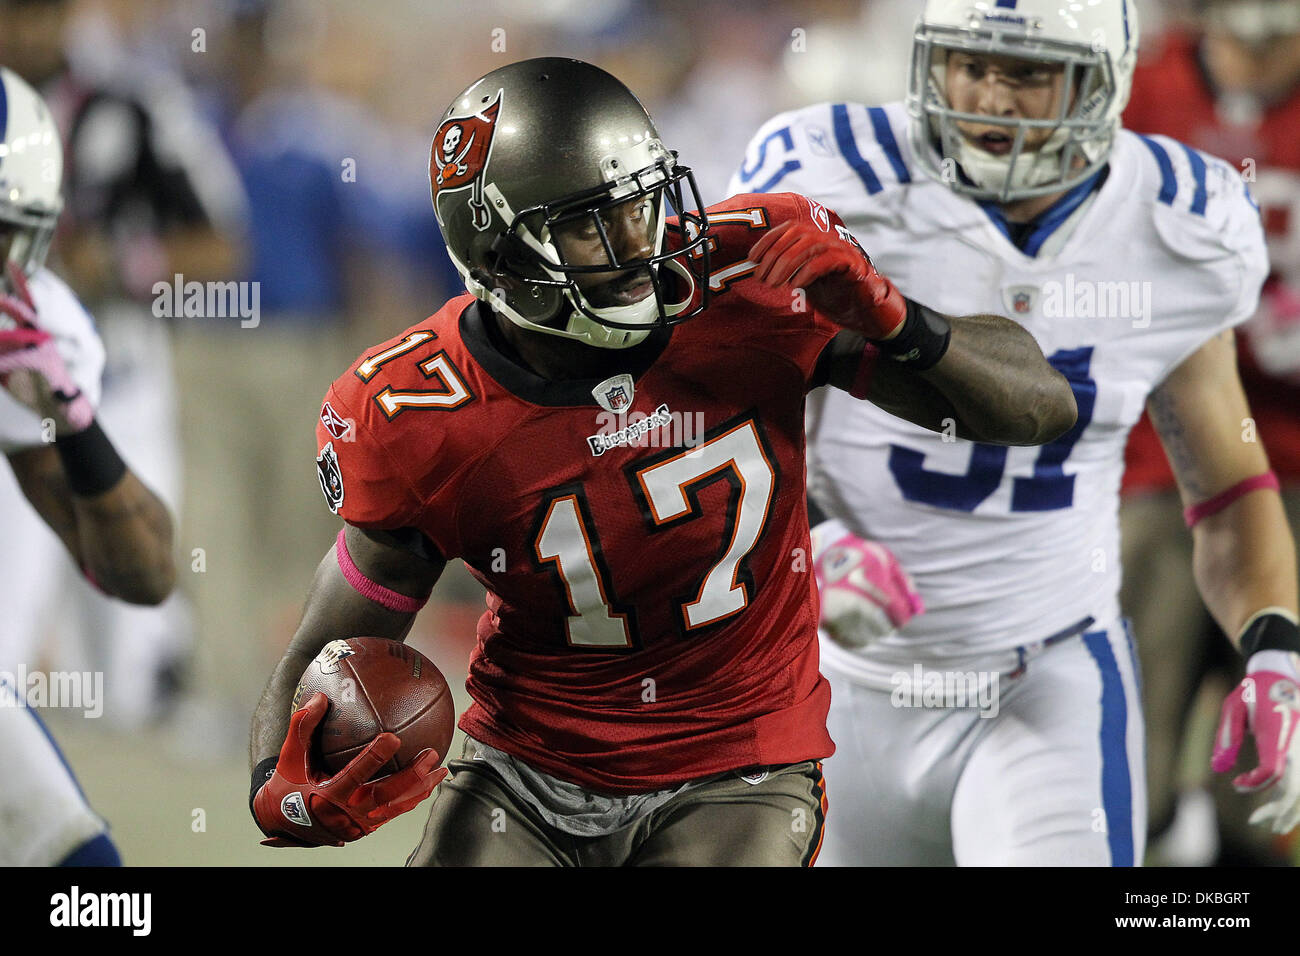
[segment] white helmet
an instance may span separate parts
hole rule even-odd
[[[925,172],[956,190],[980,199],[1004,202],[1069,190],[1105,165],[1130,94],[1139,36],[1137,13],[1132,0],[929,0],[915,30],[907,100],[913,151]],[[1065,84],[1058,116],[1046,119],[1008,118],[958,112],[946,102],[945,71],[948,50],[1004,56],[1065,65]],[[972,144],[958,129],[957,121],[1006,126],[1014,147],[1003,157]],[[1025,150],[1026,135],[1034,128],[1056,131],[1036,150]]]
[[[62,205],[60,194],[63,168],[62,148],[58,131],[50,111],[39,95],[11,69],[0,67],[0,234],[0,254],[31,278],[43,265]]]

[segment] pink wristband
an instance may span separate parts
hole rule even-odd
[[[400,613],[416,613],[426,604],[427,599],[416,599],[396,592],[368,578],[357,568],[348,551],[345,538],[345,529],[341,529],[336,540],[336,553],[340,568],[347,582],[359,593],[370,600],[389,610]]]
[[[1191,528],[1204,519],[1214,515],[1225,509],[1239,498],[1250,492],[1261,489],[1279,490],[1279,481],[1274,471],[1270,471],[1245,479],[1207,500],[1184,509],[1184,517],[1187,527]]]

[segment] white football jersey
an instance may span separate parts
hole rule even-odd
[[[1258,210],[1237,169],[1167,138],[1119,134],[1103,184],[1072,212],[1051,216],[1027,244],[1033,257],[1017,248],[986,207],[925,176],[912,160],[903,104],[876,107],[823,104],[779,115],[759,130],[730,186],[733,192],[791,191],[808,194],[839,214],[879,268],[906,296],[946,314],[992,313],[1008,316],[1032,333],[1048,360],[1070,380],[1080,412],[1075,428],[1042,448],[976,444],[924,430],[835,389],[824,389],[809,402],[809,485],[817,502],[857,533],[888,545],[914,580],[928,608],[897,633],[856,654],[831,646],[826,652],[866,681],[894,672],[902,661],[979,657],[1047,638],[1090,617],[1102,623],[1118,617],[1119,559],[1118,498],[1127,435],[1142,413],[1147,397],[1175,367],[1215,335],[1252,315],[1268,265]]]
[[[52,335],[74,381],[95,407],[99,405],[105,355],[104,348],[91,317],[68,286],[48,269],[42,269],[28,282],[40,326]],[[45,440],[40,419],[33,411],[13,398],[6,389],[0,388],[0,452],[7,453],[42,444]],[[12,327],[12,319],[0,315],[0,327]]]

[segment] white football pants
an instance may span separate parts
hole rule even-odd
[[[981,668],[962,664],[960,675],[934,670],[901,669],[891,688],[872,689],[835,666],[836,648],[823,655],[822,670],[833,688],[828,726],[838,751],[823,763],[829,807],[821,865],[1140,865],[1145,847],[1146,805],[1142,715],[1138,676],[1130,639],[1123,624],[1114,622],[1020,657],[1016,651],[991,656],[983,673],[985,696],[962,695],[963,681]]]

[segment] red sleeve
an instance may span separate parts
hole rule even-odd
[[[328,391],[322,406],[316,429],[318,478],[328,507],[350,524],[369,529],[394,529],[416,526],[421,503],[410,482],[400,469],[392,454],[374,434],[364,415],[354,410],[357,395],[345,396],[346,386],[337,381]]]
[[[806,392],[827,383],[831,342],[846,331],[813,308],[802,290],[773,289],[752,278],[752,271],[743,271],[749,251],[766,230],[788,220],[811,223],[826,232],[835,234],[861,248],[836,212],[812,199],[796,193],[739,194],[709,209],[710,230],[719,241],[712,269],[715,279],[732,271],[733,278],[721,283],[721,295],[734,295],[766,313],[762,324],[755,324],[753,334],[798,366]],[[855,379],[862,381],[874,364],[877,349],[863,341],[860,359],[861,365]]]

